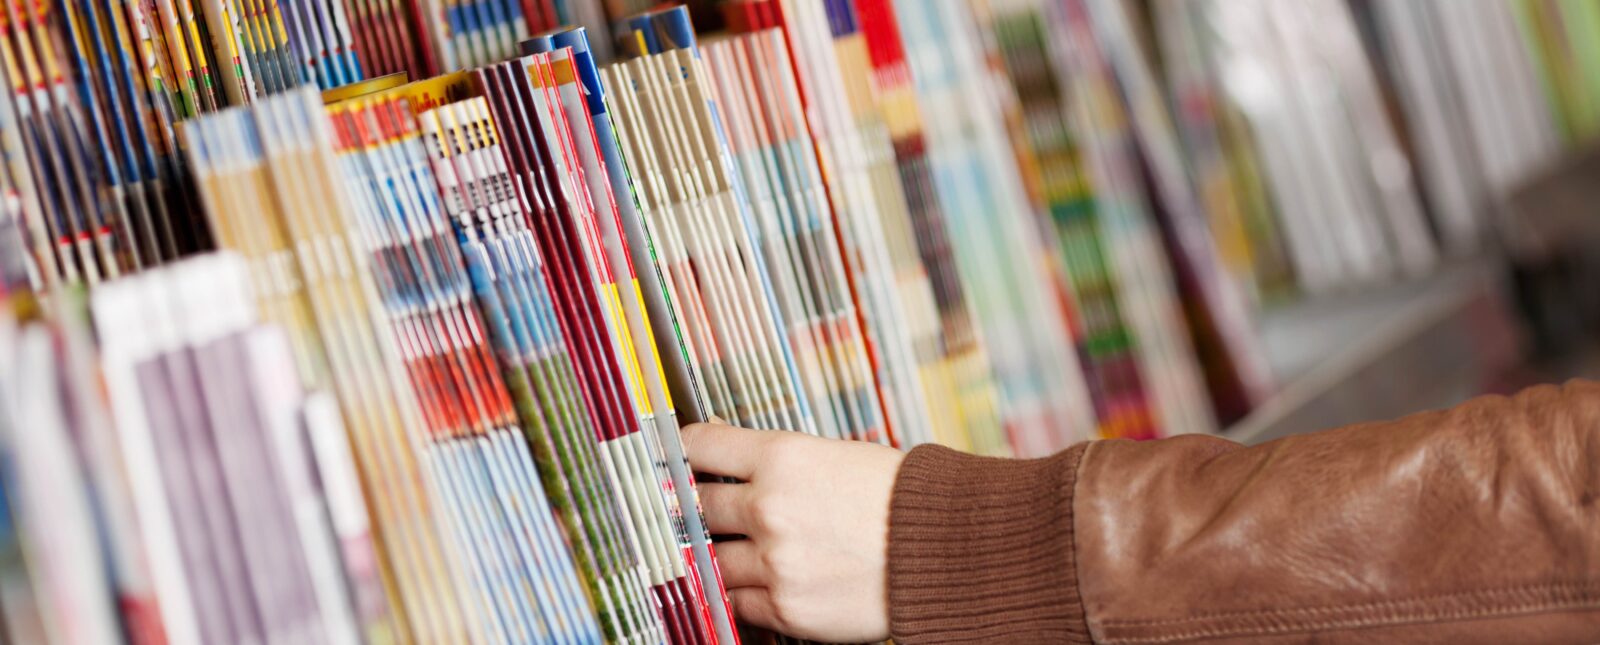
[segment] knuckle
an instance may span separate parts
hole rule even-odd
[[[769,495],[760,495],[753,500],[750,512],[752,522],[757,529],[769,534],[783,532],[788,526],[788,520],[783,506],[775,496]]]
[[[776,630],[780,632],[792,632],[797,620],[797,608],[794,603],[792,594],[781,590],[772,590],[770,594],[770,617]]]
[[[793,591],[801,575],[800,567],[804,564],[792,548],[780,545],[766,550],[761,554],[762,563],[768,573],[770,588],[776,591],[789,592]]]
[[[760,558],[763,566],[768,572],[769,580],[774,588],[788,576],[780,565],[782,564],[777,550],[773,549],[762,551]]]

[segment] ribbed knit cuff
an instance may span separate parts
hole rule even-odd
[[[930,444],[911,450],[901,466],[891,502],[888,550],[888,600],[893,638],[901,644],[971,641],[1090,643],[1076,577],[1072,512],[1073,486],[1086,443],[1051,457],[1033,460],[1009,460],[973,456]]]

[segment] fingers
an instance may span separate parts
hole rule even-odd
[[[749,484],[700,483],[696,486],[708,530],[713,534],[730,535],[751,535],[754,527],[749,514],[751,504]]]
[[[684,428],[681,433],[685,454],[694,470],[701,472],[746,480],[750,479],[760,458],[764,446],[775,437],[773,432],[742,429],[730,426],[707,423],[698,423]]]
[[[766,571],[757,544],[750,539],[715,543],[717,561],[725,589],[732,590],[742,588],[764,586],[767,579]]]
[[[728,591],[729,599],[739,620],[756,626],[782,632],[783,627],[778,619],[779,614],[773,601],[767,590],[759,587],[746,587]]]

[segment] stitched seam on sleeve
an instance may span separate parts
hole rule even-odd
[[[1553,602],[1522,606],[1511,606],[1474,610],[1466,610],[1407,616],[1403,615],[1366,619],[1333,620],[1289,626],[1271,626],[1203,629],[1151,636],[1111,638],[1100,642],[1106,645],[1163,643],[1205,638],[1276,635],[1306,633],[1336,629],[1358,629],[1449,621],[1459,621],[1582,609],[1600,609],[1600,602],[1588,601],[1575,601],[1569,603]]]
[[[1283,617],[1299,614],[1319,614],[1366,609],[1383,609],[1443,600],[1466,599],[1517,594],[1537,594],[1543,592],[1578,592],[1593,591],[1600,595],[1600,580],[1586,580],[1577,582],[1555,583],[1544,583],[1424,595],[1361,603],[1328,605],[1281,609],[1267,609],[1200,613],[1171,619],[1111,619],[1102,621],[1107,627],[1155,626],[1180,624],[1220,618]]]
[[[1073,464],[1070,474],[1072,484],[1069,493],[1068,505],[1071,518],[1067,527],[1067,536],[1072,562],[1072,573],[1071,584],[1076,593],[1078,605],[1078,615],[1081,621],[1082,632],[1092,644],[1098,640],[1092,623],[1089,619],[1087,605],[1080,582],[1082,567],[1078,545],[1076,528],[1079,516],[1077,512],[1078,491],[1083,472],[1083,466],[1090,452],[1096,448],[1096,442],[1089,442],[1082,450]]]
[[[1377,602],[1288,609],[1213,613],[1165,620],[1103,620],[1102,636],[1105,643],[1159,643],[1197,638],[1283,634],[1346,628],[1363,628],[1455,620],[1465,620],[1578,609],[1600,609],[1600,580],[1575,583],[1551,583],[1433,595]],[[1441,608],[1425,604],[1451,600],[1471,602],[1465,606]],[[1245,624],[1204,626],[1204,623],[1239,619]],[[1340,612],[1373,614],[1345,617],[1330,617],[1326,615]]]

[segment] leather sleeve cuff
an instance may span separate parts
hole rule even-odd
[[[1088,444],[1081,444],[1051,457],[1033,460],[1008,460],[973,456],[930,444],[911,450],[899,471],[891,502],[888,548],[888,595],[892,635],[898,643],[985,641],[1090,643],[1076,572],[1073,533],[1073,490],[1079,463]]]

